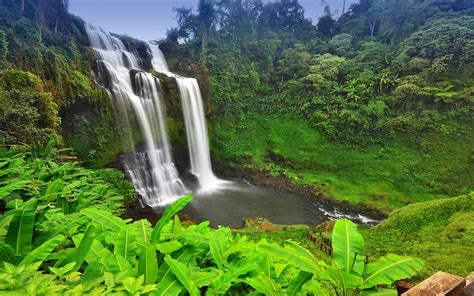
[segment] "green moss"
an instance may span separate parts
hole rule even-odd
[[[230,117],[219,117],[210,125],[212,152],[215,160],[223,165],[255,167],[268,170],[274,175],[286,174],[295,183],[303,185],[308,184],[319,186],[326,194],[335,198],[353,203],[365,203],[379,208],[387,212],[412,202],[451,196],[468,192],[474,186],[471,168],[473,140],[471,136],[473,131],[469,125],[464,123],[447,123],[442,130],[420,134],[416,140],[401,134],[383,144],[373,144],[361,146],[355,146],[328,141],[316,130],[311,128],[302,120],[293,118],[262,115],[253,115],[240,118]]]
[[[390,214],[389,219],[379,226],[380,229],[396,229],[405,232],[413,232],[426,225],[438,225],[446,223],[454,214],[463,211],[474,210],[474,194],[473,194],[452,198],[448,198],[435,200],[427,202],[412,204],[394,211]]]
[[[70,107],[70,113],[65,115],[64,131],[66,143],[89,165],[96,167],[101,167],[117,159],[117,155],[123,150],[122,143],[120,137],[120,132],[116,124],[116,119],[111,107],[105,103],[97,105],[85,104],[76,104]]]
[[[426,262],[426,267],[416,279],[421,280],[440,270],[462,276],[467,276],[474,268],[474,264],[471,259],[474,242],[474,193],[457,197],[437,200],[414,204],[404,207],[393,212],[386,221],[374,228],[363,228],[362,232],[365,238],[370,256],[377,257],[387,253],[396,253],[402,255],[408,255],[420,257]]]

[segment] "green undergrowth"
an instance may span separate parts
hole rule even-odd
[[[314,255],[314,246],[303,240],[308,226],[286,226],[267,224],[265,226],[287,231],[272,237],[254,232],[252,239],[227,227],[211,229],[208,220],[197,225],[183,224],[176,215],[193,199],[191,195],[184,197],[168,206],[154,227],[146,220],[134,221],[117,217],[125,200],[130,197],[132,190],[119,172],[112,170],[91,170],[82,167],[63,151],[54,148],[54,141],[43,147],[18,147],[0,150],[0,293],[12,295],[261,295],[296,295],[300,293],[316,295],[352,295],[391,291],[395,280],[414,276],[424,265],[420,259],[388,254],[366,265],[358,254],[365,254],[365,243],[355,224],[345,219],[336,222],[332,235],[334,256],[323,260]]]
[[[471,259],[474,242],[474,192],[466,195],[414,204],[399,209],[391,213],[389,218],[376,227],[362,229],[361,231],[366,239],[369,255],[374,257],[389,252],[394,252],[398,254],[420,257],[426,262],[426,268],[416,277],[420,281],[438,271],[443,271],[462,276],[466,276],[474,270],[474,263]]]
[[[96,170],[85,168],[72,157],[68,155],[69,151],[54,149],[54,142],[50,141],[48,145],[43,148],[33,147],[15,147],[10,149],[0,148],[0,199],[5,209],[10,209],[17,206],[27,200],[34,198],[39,200],[45,206],[56,212],[62,212],[62,215],[67,215],[86,207],[91,206],[107,210],[118,215],[124,212],[124,202],[135,197],[134,189],[122,172],[114,169],[100,169]]]
[[[247,227],[241,230],[235,232],[242,235],[248,236],[251,241],[259,241],[264,239],[272,243],[283,243],[288,240],[295,241],[299,243],[308,250],[312,252],[317,259],[329,262],[330,258],[325,253],[321,251],[317,245],[308,238],[308,231],[311,229],[307,226],[303,226],[299,227],[288,227],[284,229],[274,230],[270,231],[266,231],[259,229],[251,228]]]
[[[304,121],[290,117],[281,117],[262,115],[254,115],[243,118],[217,118],[211,126],[211,145],[214,158],[221,164],[237,167],[257,168],[267,171],[274,176],[285,175],[295,183],[301,185],[310,184],[318,186],[326,194],[338,200],[371,205],[387,212],[410,203],[457,195],[467,192],[473,187],[472,158],[473,130],[468,124],[452,122],[442,126],[436,131],[427,132],[417,137],[402,134],[386,140],[384,144],[372,144],[355,146],[327,141],[317,130],[308,126]]]

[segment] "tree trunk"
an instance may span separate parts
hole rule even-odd
[[[346,0],[344,0],[343,3],[342,14],[346,13],[345,12],[346,6]]]
[[[201,44],[200,64],[205,67],[206,71],[207,69],[207,52],[209,40],[209,34],[210,29],[208,28],[203,24],[202,27],[203,34]]]
[[[375,21],[370,21],[370,30],[371,32],[370,37],[373,37],[374,36],[376,24],[377,20],[373,20]]]
[[[23,16],[25,8],[25,0],[20,0],[20,16]]]

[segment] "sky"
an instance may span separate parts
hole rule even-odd
[[[176,14],[173,10],[173,7],[196,7],[198,0],[70,0],[70,12],[79,16],[87,22],[100,26],[109,31],[120,34],[125,34],[143,40],[147,41],[160,39],[165,37],[167,29],[176,27]],[[316,21],[323,13],[324,6],[320,0],[299,0],[300,4],[305,8],[305,16]],[[343,0],[325,0],[329,4],[332,11],[338,10],[341,13]],[[358,0],[346,0],[347,7]]]

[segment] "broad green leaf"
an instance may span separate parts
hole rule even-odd
[[[347,219],[337,220],[332,233],[333,258],[339,269],[347,273],[354,273],[361,276],[364,271],[365,257],[365,244],[362,235],[357,230],[357,225]]]
[[[230,271],[223,274],[216,278],[216,279],[210,287],[209,291],[209,295],[220,294],[225,294],[231,286],[233,282],[239,281],[239,277],[257,269],[257,265],[255,263],[245,262],[241,266],[231,269]]]
[[[65,186],[64,182],[60,179],[57,179],[49,183],[42,198],[46,200],[51,201],[57,198],[57,196],[58,196],[63,193],[62,189],[63,190]]]
[[[107,270],[108,271],[114,274],[118,274],[119,273],[124,272],[124,275],[132,276],[135,274],[134,270],[130,264],[126,259],[119,255],[114,254],[110,254],[105,260],[105,266]]]
[[[36,199],[31,199],[23,205],[22,209],[16,210],[12,220],[10,223],[8,231],[5,240],[6,243],[12,246],[16,254],[20,254],[31,249],[33,232],[34,224],[35,220],[35,216],[37,201]]]
[[[9,211],[11,212],[4,213],[3,216],[0,217],[0,236],[5,236],[7,233],[7,228],[12,220],[14,216],[15,211]]]
[[[363,280],[360,276],[354,274],[348,273],[342,270],[328,267],[327,272],[332,278],[338,282],[338,286],[344,289],[344,290],[349,289],[359,288],[362,284]]]
[[[418,271],[422,269],[424,265],[423,261],[417,258],[397,256],[399,255],[388,254],[390,255],[382,257],[371,263],[367,264],[365,269],[363,287],[364,289],[373,287],[377,285],[388,284],[386,285],[392,284],[397,280],[409,278],[415,275]]]
[[[200,294],[199,290],[194,282],[191,277],[190,272],[188,267],[182,263],[174,259],[172,259],[168,254],[164,259],[165,263],[169,266],[173,273],[183,286],[184,286],[191,296],[199,296]]]
[[[264,242],[258,244],[257,249],[262,252],[268,255],[284,260],[289,263],[300,268],[302,270],[313,273],[319,273],[321,270],[317,264],[317,260],[310,252],[303,248],[295,244],[288,245],[284,247],[282,247],[276,244],[271,244]]]
[[[87,228],[83,236],[81,241],[74,254],[73,262],[75,262],[74,270],[78,270],[81,266],[90,250],[95,239],[96,235],[96,229],[94,225],[90,224]]]
[[[93,208],[86,208],[81,211],[81,213],[88,217],[92,220],[100,224],[105,229],[109,229],[115,232],[119,232],[126,224],[126,222],[120,218],[115,216],[112,214],[108,212],[101,210]]]
[[[157,290],[151,293],[151,295],[161,296],[162,295],[180,295],[184,288],[184,287],[176,277],[171,273],[170,273],[163,277],[162,279],[157,285]]]
[[[148,221],[143,219],[144,220],[140,220],[133,223],[133,226],[135,226],[137,237],[137,244],[141,247],[146,247],[148,244],[151,229],[152,229],[149,222]]]
[[[264,275],[254,278],[248,278],[244,280],[246,282],[251,286],[257,291],[265,295],[280,295],[282,294],[280,286],[275,283],[272,279]]]
[[[176,251],[181,249],[184,246],[178,241],[170,241],[168,242],[163,243],[159,244],[156,244],[156,249],[161,252],[159,253],[166,254],[170,254]]]
[[[18,266],[23,265],[27,265],[38,262],[41,262],[46,259],[55,248],[64,240],[64,236],[63,235],[59,235],[47,241],[37,248],[31,252],[25,257],[23,259]]]
[[[287,264],[275,263],[273,266],[273,267],[275,271],[276,277],[279,278],[282,273],[286,268],[289,265]]]
[[[178,215],[176,215],[174,216],[172,232],[174,236],[179,235],[182,231],[182,225]]]
[[[0,257],[3,263],[7,263],[8,262],[12,263],[15,262],[15,252],[13,248],[11,246],[0,241]]]
[[[224,258],[223,260],[224,252],[228,247],[228,243],[229,229],[227,228],[221,228],[221,229],[214,231],[209,237],[209,245],[211,253],[211,254],[218,267],[222,268],[224,263]]]
[[[85,259],[89,265],[94,265],[97,261],[105,267],[106,265],[106,259],[112,255],[112,253],[106,248],[97,240],[94,240],[91,247],[90,252],[87,254]]]
[[[139,275],[144,275],[146,285],[154,284],[156,280],[158,272],[158,262],[156,254],[156,248],[152,245],[148,245],[147,247],[143,247],[140,256],[138,264],[138,271]]]
[[[198,244],[200,243],[204,244],[208,244],[209,240],[209,236],[204,234],[199,233],[188,229],[189,230],[183,232],[179,235],[174,238],[177,239],[183,239],[190,243],[192,245]]]
[[[138,246],[136,242],[135,227],[132,225],[124,225],[117,235],[114,247],[114,253],[120,255],[128,260],[133,264],[135,260],[137,254]]]
[[[88,266],[81,277],[81,283],[85,285],[91,283],[93,284],[99,280],[99,282],[102,282],[102,276],[104,269],[104,267],[102,263],[97,260],[93,264],[89,264]]]
[[[273,270],[274,263],[271,256],[265,256],[265,257],[260,265],[261,269],[267,277],[273,278],[271,277],[273,277],[272,269]]]
[[[157,285],[157,290],[154,292],[152,292],[152,295],[179,295],[184,288],[184,287],[172,272],[169,266],[165,262],[160,266],[158,274],[158,278],[161,278],[160,282]],[[188,262],[192,257],[193,253],[193,249],[189,247],[185,247],[179,251],[175,259],[181,262]]]
[[[217,278],[219,276],[222,274],[222,271],[218,269],[211,269],[207,271],[191,272],[191,276],[193,280],[199,288],[205,286],[210,286]]]
[[[13,199],[6,204],[5,208],[8,210],[16,210],[20,208],[23,203],[24,203],[22,199]]]
[[[71,235],[69,233],[77,228],[74,228],[80,226],[90,220],[89,218],[80,213],[75,213],[73,214],[64,216],[60,220],[60,224],[55,227],[50,231],[49,231],[44,235],[35,240],[35,245],[43,242],[59,234]]]
[[[0,200],[1,200],[13,193],[15,191],[22,189],[24,189],[26,185],[27,185],[32,181],[28,180],[20,180],[4,185],[3,184],[1,188],[0,186]]]
[[[151,238],[150,238],[152,243],[156,243],[159,241],[161,233],[162,228],[169,222],[171,218],[184,208],[188,203],[192,201],[193,198],[191,194],[187,196],[183,197],[172,204],[164,211],[163,215],[160,219],[156,224],[151,234]]]
[[[303,271],[299,271],[301,272],[295,277],[291,280],[290,284],[286,290],[287,295],[294,296],[292,295],[297,295],[301,290],[304,284],[310,280],[313,276],[313,274],[308,272]]]

